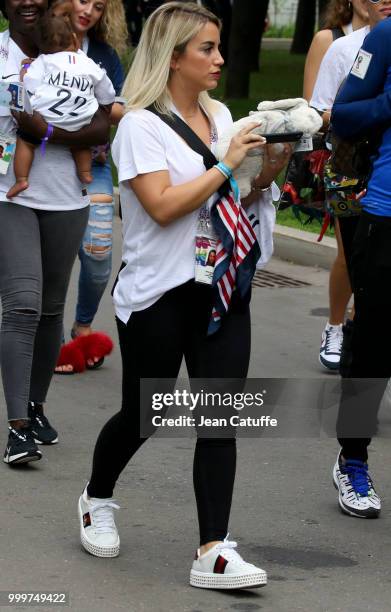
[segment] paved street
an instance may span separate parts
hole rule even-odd
[[[192,439],[154,439],[145,444],[121,477],[115,494],[121,509],[116,516],[121,538],[121,555],[115,559],[97,559],[84,552],[79,544],[76,502],[88,476],[94,442],[103,423],[119,408],[121,377],[119,352],[117,348],[101,370],[72,376],[55,377],[48,397],[47,412],[60,434],[60,444],[45,449],[42,461],[12,470],[1,462],[0,545],[0,591],[69,591],[71,609],[80,612],[120,610],[135,612],[214,612],[218,611],[269,612],[385,612],[391,609],[391,498],[390,444],[383,434],[390,425],[390,413],[384,410],[378,438],[371,449],[370,464],[384,503],[381,519],[372,521],[349,518],[339,512],[331,479],[331,471],[338,445],[333,438],[277,439],[242,439],[238,441],[239,459],[229,538],[237,540],[246,559],[262,566],[270,577],[266,589],[233,593],[198,590],[188,586],[189,572],[197,542],[196,518],[192,487]],[[255,288],[252,296],[253,346],[250,377],[331,377],[321,371],[317,361],[320,336],[326,315],[328,273],[273,260],[268,269],[310,283],[306,288]],[[106,294],[95,327],[116,336],[111,299]],[[67,331],[72,323],[76,284],[73,276],[66,314]],[[116,221],[115,270],[119,264],[120,228]],[[5,447],[5,426],[0,433],[0,452]]]

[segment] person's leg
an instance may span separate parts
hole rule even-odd
[[[185,357],[190,379],[201,379],[203,388],[210,392],[233,393],[242,391],[248,370],[251,346],[251,331],[249,305],[239,305],[234,299],[231,311],[224,319],[220,330],[211,336],[205,336],[211,310],[210,296],[204,287],[195,284],[189,312],[193,321],[191,334],[187,343]],[[200,530],[200,543],[203,551],[226,538],[236,469],[236,446],[235,433],[231,428],[227,428],[227,437],[213,438],[214,433],[199,429],[195,451],[193,475]],[[201,313],[200,303],[206,306]],[[233,382],[223,379],[237,379]],[[198,320],[198,324],[193,323]]]
[[[351,261],[352,257],[354,236],[358,226],[360,215],[353,215],[349,217],[340,217],[339,224],[340,232],[343,248],[345,255],[346,264],[349,276],[349,279],[351,279]],[[348,318],[352,320],[354,319],[355,310],[354,303],[353,304],[350,313],[348,313]],[[351,287],[351,280],[350,285]]]
[[[190,573],[190,585],[201,588],[247,588],[264,586],[267,582],[267,576],[265,571],[245,561],[235,550],[236,542],[228,541],[228,525],[236,467],[236,451],[235,428],[228,426],[218,432],[222,436],[217,438],[215,429],[201,432],[201,426],[197,432],[197,441],[194,459],[193,475],[200,530],[200,547],[197,551]],[[212,308],[207,309],[203,328],[195,329],[186,350],[186,361],[193,389],[201,385],[203,389],[213,393],[242,393],[249,366],[251,328],[248,304],[239,305],[234,298],[229,314],[225,316],[220,330],[210,337],[206,337],[206,329]],[[198,309],[202,299],[195,291],[192,302],[193,308]],[[223,413],[228,421],[233,409],[225,409]],[[193,321],[197,321],[197,316],[193,313]],[[222,413],[219,406],[217,412]]]
[[[184,291],[183,286],[168,292],[154,304],[145,310],[132,313],[127,325],[117,319],[123,371],[122,392],[122,409],[110,419],[103,428],[99,436],[95,447],[92,473],[88,487],[88,495],[98,498],[111,498],[117,478],[131,458],[145,440],[140,434],[140,380],[144,378],[157,379],[176,379],[182,361],[184,346],[184,332],[185,306],[182,296]]]
[[[92,473],[89,483],[80,498],[78,509],[82,546],[94,556],[112,557],[119,554],[119,536],[114,522],[113,511],[116,507],[111,497],[118,477],[134,454],[146,440],[147,436],[141,430],[140,381],[144,378],[152,378],[161,381],[160,390],[167,384],[164,379],[176,379],[179,371],[183,355],[184,340],[183,336],[185,312],[182,296],[184,291],[182,286],[166,293],[163,297],[146,310],[132,313],[127,325],[117,319],[123,370],[122,395],[122,409],[110,419],[100,432],[94,451]],[[152,405],[149,401],[143,408],[151,416]],[[100,529],[96,531],[97,524]]]
[[[358,224],[352,248],[351,273],[356,309],[354,320],[346,330],[341,366],[343,375],[341,400],[337,424],[337,433],[341,448],[341,453],[334,472],[334,482],[339,487],[341,508],[346,512],[355,516],[377,516],[380,511],[380,501],[373,488],[371,481],[363,477],[363,471],[367,471],[367,448],[376,429],[377,415],[382,397],[391,373],[391,365],[388,358],[387,348],[391,339],[391,328],[387,324],[382,327],[382,342],[374,331],[374,323],[379,313],[391,306],[391,289],[389,285],[389,276],[391,272],[391,256],[389,245],[391,238],[391,222],[386,219],[363,214]],[[342,488],[347,477],[355,492],[356,471],[359,477],[358,491],[359,499],[354,498],[350,501],[348,487]]]
[[[93,178],[91,173],[92,155],[90,149],[86,149],[70,148],[76,166],[77,174],[81,182],[88,184],[92,182]]]
[[[329,294],[330,308],[329,323],[332,325],[338,325],[344,322],[345,318],[346,308],[352,294],[352,291],[349,278],[344,247],[341,235],[340,225],[337,218],[335,221],[335,233],[337,244],[337,256],[330,272],[329,287]]]
[[[28,188],[29,185],[28,180],[34,158],[35,150],[35,146],[18,136],[16,142],[16,146],[14,160],[14,171],[16,179],[15,184],[11,187],[7,193],[7,198],[12,198]]]
[[[2,202],[0,206],[0,290],[2,302],[2,320],[0,348],[0,354],[3,385],[9,420],[26,419],[29,394],[31,369],[35,337],[41,311],[42,272],[41,267],[41,251],[39,225],[35,210],[18,205]]]
[[[349,217],[341,217],[339,221],[339,225],[341,238],[347,267],[349,276],[351,279],[351,264],[353,253],[353,249],[354,237],[358,227],[360,219],[360,215],[353,215]]]
[[[342,343],[342,325],[345,319],[346,308],[352,293],[340,230],[338,219],[335,220],[335,233],[337,244],[337,256],[331,268],[329,279],[329,320],[322,334],[322,338],[319,356],[319,360],[322,365],[328,369],[337,371],[339,367],[340,358]]]
[[[74,328],[76,334],[90,331],[90,327],[98,309],[100,301],[107,286],[111,274],[112,256],[112,231],[114,211],[114,196],[110,162],[103,164],[94,162],[92,166],[93,181],[88,189],[91,201],[88,224],[79,250],[80,268],[78,291],[78,297],[76,306]]]
[[[35,337],[41,310],[41,294],[42,282],[40,238],[38,221],[34,210],[19,205],[1,202],[0,207],[0,291],[2,303],[2,322],[0,336],[0,358],[3,386],[10,426],[8,442],[4,457],[6,463],[13,464],[40,459],[42,455],[35,444],[28,419],[28,405],[31,370]]]
[[[93,181],[88,188],[91,203],[88,224],[79,249],[80,270],[78,288],[78,295],[74,322],[72,328],[72,336],[88,335],[92,333],[91,325],[96,314],[102,297],[110,278],[112,263],[112,228],[114,212],[113,189],[110,163],[103,164],[94,162],[92,166]],[[73,368],[71,364],[57,366],[55,370],[58,374],[72,372]],[[89,367],[98,366],[104,361],[97,356],[86,362]]]
[[[76,210],[64,211],[37,211],[40,232],[43,282],[42,293],[42,311],[36,335],[34,349],[29,400],[41,407],[45,400],[61,345],[64,305],[72,269],[88,217],[88,207]]]
[[[100,301],[107,286],[110,277],[112,261],[112,227],[114,210],[113,197],[104,193],[91,195],[90,213],[87,228],[79,252],[79,257],[81,266],[78,289],[78,299],[74,326],[76,333],[83,332],[83,327],[90,328],[99,306]]]

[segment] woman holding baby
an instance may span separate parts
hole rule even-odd
[[[44,414],[43,407],[60,347],[64,304],[71,271],[87,223],[89,199],[84,186],[79,180],[70,148],[76,146],[88,147],[103,144],[108,140],[109,118],[106,111],[98,110],[88,125],[74,132],[51,126],[38,114],[17,113],[13,119],[9,109],[2,107],[0,111],[0,131],[9,142],[15,137],[17,122],[23,133],[45,146],[45,154],[36,151],[29,178],[29,187],[10,200],[5,196],[15,181],[12,162],[5,173],[0,176],[0,291],[2,302],[2,323],[0,341],[0,356],[3,384],[9,420],[9,436],[3,460],[10,465],[39,460],[43,456],[37,445],[57,443],[57,433]],[[9,21],[9,29],[0,35],[0,67],[2,80],[13,82],[18,81],[22,62],[25,58],[35,58],[39,54],[34,35],[38,22],[47,10],[46,0],[6,0],[0,3],[0,9]]]
[[[142,379],[176,379],[184,356],[190,379],[246,379],[250,357],[250,316],[249,307],[251,278],[260,255],[259,242],[262,238],[263,258],[267,258],[274,216],[270,184],[288,161],[290,149],[287,145],[282,153],[269,156],[262,137],[253,134],[254,124],[234,136],[224,159],[219,164],[213,157],[217,139],[232,123],[230,112],[223,104],[211,99],[207,92],[216,88],[223,63],[219,50],[221,24],[213,14],[194,3],[169,2],[157,9],[147,21],[123,91],[127,111],[120,124],[113,146],[113,157],[118,169],[123,219],[123,264],[113,293],[123,364],[123,399],[121,411],[112,417],[101,431],[95,448],[91,478],[79,501],[81,541],[85,549],[96,556],[113,557],[119,554],[119,537],[114,520],[113,490],[119,475],[147,437],[141,430],[140,385]],[[200,544],[191,572],[191,585],[203,588],[227,588],[264,586],[267,573],[242,559],[227,535],[236,464],[236,442],[232,431],[217,439],[210,430],[209,435],[197,436],[193,472],[200,533]],[[240,166],[248,152],[259,147],[265,150],[263,170],[254,180],[252,193],[239,205],[231,172]],[[199,265],[201,249],[204,259],[216,248],[215,274],[220,274],[218,288],[204,272],[211,266]],[[238,250],[232,251],[223,239],[223,218],[232,220],[230,231]],[[243,262],[251,270],[246,283],[241,275]],[[235,258],[235,252],[243,254],[239,263]]]

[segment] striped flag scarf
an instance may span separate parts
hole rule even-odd
[[[238,291],[240,297],[244,298],[250,289],[257,263],[262,253],[254,229],[246,212],[239,201],[235,201],[234,192],[230,189],[213,204],[210,214],[213,226],[218,238],[216,253],[216,261],[212,285],[215,290],[215,300],[208,329],[208,335],[215,333],[219,328],[223,317],[228,311],[234,289]]]

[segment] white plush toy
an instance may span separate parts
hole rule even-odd
[[[262,123],[252,131],[257,134],[276,133],[303,132],[303,136],[309,137],[318,132],[322,125],[322,120],[319,114],[308,105],[307,101],[301,98],[276,101],[266,101],[259,104],[256,111],[251,111],[249,115],[237,121],[219,137],[215,154],[218,160],[222,161],[225,156],[232,138],[235,134],[252,122]],[[234,173],[240,189],[241,199],[250,194],[252,181],[262,171],[263,161],[263,148],[257,148],[249,152],[241,165]],[[283,145],[277,144],[273,145],[276,153],[281,152]]]

